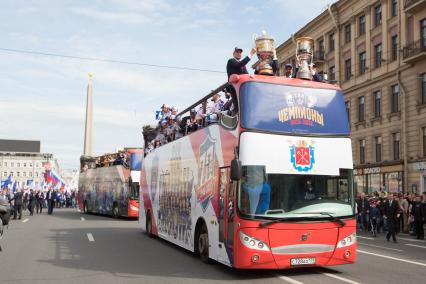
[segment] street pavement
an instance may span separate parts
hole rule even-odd
[[[206,265],[191,253],[157,238],[149,238],[139,229],[137,221],[82,214],[74,209],[55,209],[53,215],[46,214],[30,216],[25,212],[22,220],[13,220],[6,231],[2,242],[3,250],[0,254],[0,283],[38,283],[42,284],[55,283],[172,283],[291,283],[295,284],[306,283],[426,283],[426,241],[416,240],[407,235],[398,235],[398,243],[386,242],[383,234],[374,239],[367,234],[358,236],[358,260],[356,264],[326,268],[306,268],[294,270],[267,271],[259,270],[236,270],[217,263]]]

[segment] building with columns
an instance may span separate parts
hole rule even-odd
[[[318,72],[327,76],[328,80],[340,85],[343,91],[350,123],[355,173],[354,181],[357,192],[374,192],[382,189],[392,192],[426,192],[426,0],[380,0],[376,1],[360,0],[341,0],[336,2],[297,32],[289,39],[276,48],[282,74],[284,71],[284,65],[290,63],[295,64],[295,44],[293,38],[304,36],[312,37],[315,41],[314,58]]]

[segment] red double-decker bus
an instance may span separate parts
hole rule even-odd
[[[356,259],[356,228],[352,174],[353,162],[347,115],[341,90],[335,85],[297,79],[256,75],[232,75],[229,83],[223,85],[184,111],[188,111],[224,88],[231,90],[234,109],[233,115],[222,114],[218,122],[207,126],[160,147],[146,155],[142,169],[139,218],[140,226],[151,236],[157,236],[196,253],[204,261],[215,260],[231,267],[250,269],[278,269],[311,266],[328,266],[354,263]]]
[[[80,210],[86,213],[94,213],[113,216],[114,217],[127,217],[138,218],[139,214],[139,190],[140,173],[144,154],[143,149],[125,149],[123,153],[104,154],[105,160],[111,157],[111,161],[106,161],[102,162],[99,157],[93,157],[81,156],[81,169],[79,177],[79,189],[77,199]],[[113,161],[114,157],[118,157]]]

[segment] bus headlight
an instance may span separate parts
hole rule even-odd
[[[240,232],[240,239],[243,245],[251,249],[266,251],[268,251],[270,250],[266,243],[262,241],[247,235],[241,231]]]
[[[137,206],[131,205],[130,204],[130,209],[134,211],[139,211],[139,208]]]
[[[356,243],[356,233],[354,233],[344,238],[338,242],[337,248],[340,248],[349,246],[355,243]]]

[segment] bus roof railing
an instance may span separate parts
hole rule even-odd
[[[193,108],[197,106],[203,102],[207,100],[215,94],[216,94],[223,90],[231,84],[229,82],[225,82],[227,83],[224,83],[214,90],[213,90],[208,94],[201,99],[196,102],[182,111],[177,114],[179,116],[180,116],[188,112]]]

